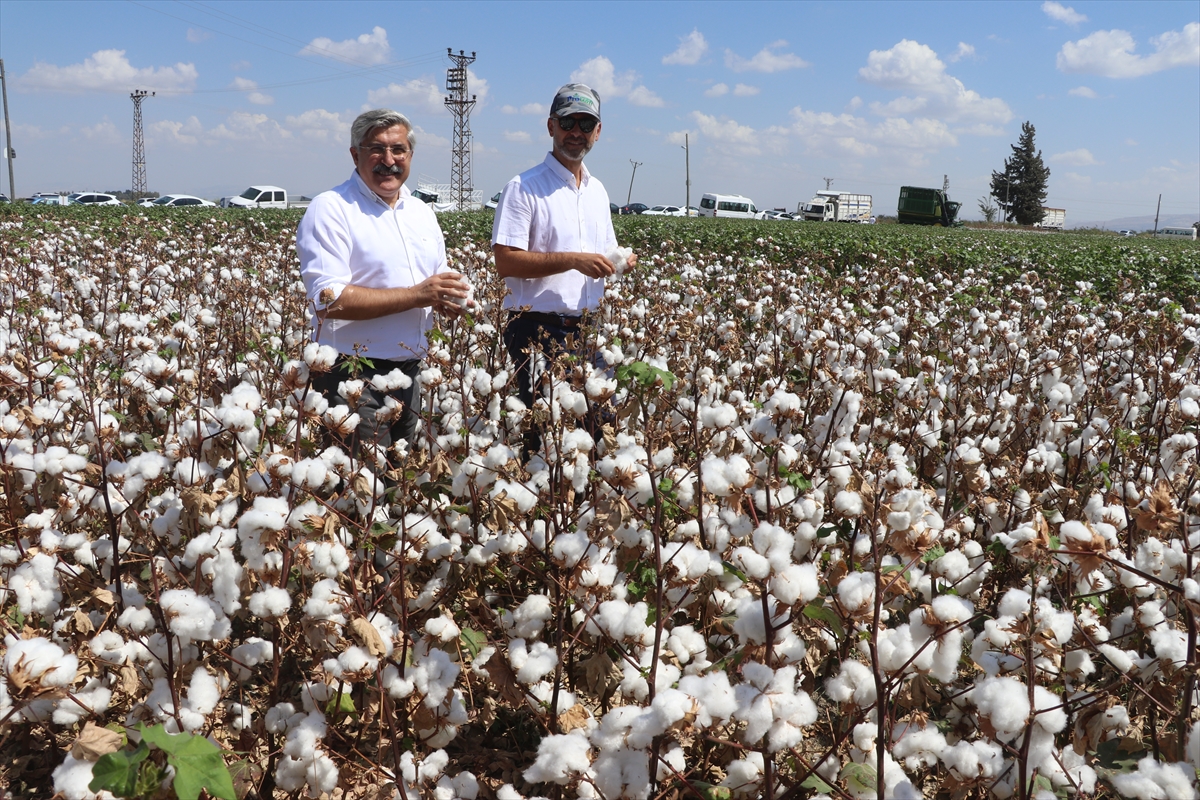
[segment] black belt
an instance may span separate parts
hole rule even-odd
[[[544,325],[550,325],[567,328],[579,328],[587,315],[574,316],[530,311],[509,311],[510,320],[521,318]]]

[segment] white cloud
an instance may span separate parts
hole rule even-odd
[[[1094,99],[1098,96],[1096,92],[1087,86],[1081,86],[1070,89],[1068,92],[1069,95],[1083,98]]]
[[[633,105],[641,107],[663,107],[665,104],[661,97],[656,94],[643,85],[639,85],[630,91],[627,98]]]
[[[708,97],[719,97],[729,93],[729,87],[724,83],[717,83],[705,91],[704,95]]]
[[[127,91],[132,89],[161,90],[190,90],[199,76],[195,67],[192,63],[179,63],[169,67],[148,67],[139,69],[132,66],[122,50],[111,49],[96,51],[82,63],[61,67],[39,61],[23,76],[16,81],[17,87],[25,91],[38,90],[75,92],[94,91]]]
[[[696,122],[702,136],[730,146],[744,154],[757,154],[759,150],[759,135],[753,128],[739,123],[727,117],[717,118],[694,110],[691,115]]]
[[[967,57],[974,57],[976,51],[973,46],[964,42],[959,42],[956,51],[946,58],[951,62],[956,62]]]
[[[304,138],[320,141],[336,141],[343,138],[349,146],[349,135],[351,120],[343,120],[339,114],[322,109],[311,109],[300,114],[286,117],[285,124]]]
[[[762,90],[758,87],[740,83],[739,83],[734,86],[733,95],[740,97],[746,97],[758,95]]]
[[[243,112],[235,112],[229,116],[225,122],[207,132],[206,136],[215,139],[234,141],[253,141],[268,142],[292,138],[292,133],[283,127],[275,120],[264,114],[254,114]]]
[[[526,131],[507,131],[507,130],[502,133],[506,141],[517,143],[532,143],[532,136]]]
[[[489,94],[490,88],[489,84],[487,80],[478,76],[474,71],[468,68],[467,73],[467,90],[469,95],[474,95],[477,103],[477,107],[482,106],[487,100]]]
[[[791,112],[793,123],[785,132],[803,142],[807,150],[835,157],[867,158],[887,154],[903,155],[911,160],[921,154],[939,151],[957,144],[956,136],[943,121],[929,118],[918,118],[911,121],[899,118],[891,118],[875,123],[849,113],[837,115],[827,112],[815,112],[796,107]]]
[[[1051,162],[1064,164],[1070,166],[1086,166],[1098,164],[1093,155],[1085,147],[1074,150],[1052,155],[1048,158]]]
[[[103,144],[114,144],[123,141],[123,136],[114,124],[111,121],[105,120],[91,126],[83,126],[78,129],[80,134],[85,138]]]
[[[240,91],[248,92],[247,97],[249,102],[258,105],[271,105],[274,101],[273,97],[258,91],[256,82],[247,78],[235,77],[230,87]]]
[[[189,27],[186,33],[186,40],[191,43],[197,43],[205,41],[211,37],[211,33],[205,30],[197,28]]]
[[[1131,35],[1123,30],[1097,31],[1082,39],[1064,44],[1057,57],[1057,67],[1062,72],[1091,74],[1111,78],[1128,78],[1139,77],[1179,66],[1200,66],[1200,23],[1193,22],[1186,25],[1181,32],[1170,31],[1149,39],[1156,52],[1145,56],[1135,54],[1136,43]]]
[[[1012,117],[1012,112],[1004,101],[998,98],[984,98],[975,91],[966,89],[962,82],[946,73],[945,65],[928,45],[905,39],[886,51],[871,51],[866,65],[858,71],[864,81],[882,88],[911,92],[885,104],[873,103],[871,109],[886,116],[903,116],[920,112],[925,116],[953,121],[978,122],[990,124],[1008,122]]]
[[[500,111],[505,114],[523,114],[544,116],[548,114],[548,105],[536,103],[526,103],[519,107],[508,104],[501,107]]]
[[[1047,0],[1041,5],[1041,10],[1050,17],[1055,20],[1073,26],[1088,20],[1087,16],[1075,11],[1072,7],[1065,6],[1054,0]]]
[[[845,107],[845,110],[849,112],[855,111],[863,105],[863,101],[860,96],[855,96],[849,101]]]
[[[746,59],[738,55],[728,48],[725,52],[725,65],[735,72],[753,71],[771,73],[809,66],[808,62],[791,53],[779,53],[773,52],[789,44],[784,40],[779,40],[766,46],[750,59]]]
[[[450,141],[447,137],[440,136],[424,129],[421,126],[414,124],[414,132],[417,137],[418,147],[423,148],[448,149],[450,146]]]
[[[695,65],[708,52],[709,46],[704,36],[695,28],[689,35],[681,37],[679,47],[672,53],[662,58],[662,64],[687,65]]]
[[[683,146],[691,143],[688,137],[695,138],[697,135],[697,131],[691,130],[680,130],[666,134],[665,141],[669,144]]]
[[[316,55],[358,65],[373,65],[386,63],[389,59],[391,52],[386,30],[376,25],[369,34],[363,34],[354,39],[336,42],[326,37],[319,37],[314,39],[300,51],[300,55]]]
[[[1124,143],[1128,146],[1134,147],[1138,146],[1138,142],[1131,138],[1127,138]]]
[[[660,97],[643,85],[635,85],[639,79],[637,73],[631,70],[617,75],[613,63],[605,56],[598,56],[584,63],[571,74],[571,81],[586,84],[598,92],[602,102],[614,97],[627,97],[631,103],[639,106],[660,107],[665,105]]]
[[[235,62],[230,65],[230,69],[233,71],[242,71],[252,68],[252,62],[243,59]]]
[[[196,144],[203,133],[202,125],[196,116],[191,116],[184,122],[165,120],[157,121],[149,125],[146,129],[147,140],[151,142],[168,142],[177,144],[192,145]]]
[[[368,91],[368,108],[389,107],[407,114],[410,109],[432,114],[445,114],[444,97],[436,83],[424,78],[410,79],[403,84],[393,83],[381,89]]]

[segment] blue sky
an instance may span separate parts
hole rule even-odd
[[[443,106],[447,48],[478,53],[471,72],[474,184],[487,195],[545,156],[545,112],[557,86],[575,78],[600,90],[604,130],[587,163],[619,204],[626,201],[634,161],[639,162],[631,199],[682,204],[685,192],[684,134],[689,142],[693,205],[702,192],[745,193],[761,208],[797,206],[832,177],[835,189],[873,194],[878,212],[893,212],[900,185],[940,186],[945,174],[967,217],[978,217],[977,203],[1028,119],[1051,172],[1048,205],[1067,208],[1068,223],[1152,214],[1161,191],[1164,213],[1200,217],[1200,4],[1193,2],[676,3],[176,2],[0,2],[0,53],[8,74],[18,192],[130,187],[133,88],[159,92],[143,104],[149,189],[215,197],[270,182],[309,195],[343,181],[350,171],[348,125],[362,109],[388,105],[411,116],[420,137],[413,172],[449,181],[452,119]]]

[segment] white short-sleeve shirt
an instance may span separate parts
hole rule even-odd
[[[347,285],[379,289],[413,287],[436,273],[448,270],[444,239],[433,210],[403,186],[394,209],[381,199],[354,172],[348,181],[315,197],[298,226],[296,242],[308,299],[320,310],[333,303]],[[345,354],[353,354],[357,343],[363,356],[391,360],[407,360],[421,357],[427,350],[426,334],[432,325],[432,310],[419,308],[368,320],[344,320],[326,319],[320,323],[317,340]]]
[[[543,163],[513,178],[505,187],[495,213],[491,242],[531,252],[578,252],[608,254],[616,244],[607,193],[600,181],[583,168],[582,182],[577,186],[574,175],[549,152]],[[574,315],[596,308],[603,296],[605,284],[603,278],[590,278],[575,270],[540,278],[505,278],[508,293],[504,301],[504,308],[517,309],[526,307],[535,312]]]

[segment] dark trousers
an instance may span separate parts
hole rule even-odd
[[[603,366],[598,353],[590,352],[582,337],[579,320],[557,315],[512,312],[503,335],[504,343],[515,364],[519,398],[528,408],[532,408],[534,398],[533,385],[534,359],[543,353],[547,363],[560,355],[571,355],[581,359],[590,359],[595,366]],[[590,406],[587,416],[580,424],[595,438],[599,433],[601,425],[614,419],[610,409],[601,410]],[[523,437],[522,460],[526,462],[541,446],[541,432],[537,425],[531,422]]]
[[[420,359],[397,361],[370,358],[373,367],[364,366],[355,377],[364,381],[364,388],[356,408],[351,409],[360,415],[360,422],[350,440],[345,443],[353,454],[360,443],[373,442],[385,448],[402,439],[412,445],[418,419],[416,411],[418,397],[416,377],[420,368]],[[339,355],[332,370],[325,373],[314,373],[312,379],[313,388],[322,393],[331,405],[348,404],[338,393],[338,383],[353,378],[345,365],[348,356]],[[398,368],[413,381],[407,388],[384,393],[371,387],[370,380],[374,375],[385,375]],[[378,420],[377,415],[384,407],[384,399],[389,395],[404,407],[398,419],[389,423]]]

